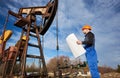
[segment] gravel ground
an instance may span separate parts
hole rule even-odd
[[[111,72],[113,73],[109,73],[101,74],[101,78],[120,78],[120,73]],[[92,78],[90,76],[84,77],[78,76],[80,77],[75,77],[78,78]],[[70,78],[72,78],[71,76]],[[64,78],[64,77],[63,76],[63,78]]]
[[[101,78],[120,78],[120,73],[116,73],[114,72],[112,73],[108,73],[101,75]]]

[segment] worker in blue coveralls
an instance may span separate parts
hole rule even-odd
[[[88,65],[92,78],[100,78],[100,75],[99,74],[97,62],[98,62],[97,57],[96,51],[95,48],[95,37],[93,33],[91,32],[92,28],[92,27],[88,25],[84,25],[82,28],[82,32],[85,34],[85,38],[84,41],[82,41],[78,40],[77,43],[78,45],[83,44],[85,49],[86,49],[86,55],[85,53],[86,56],[86,60],[87,58]]]

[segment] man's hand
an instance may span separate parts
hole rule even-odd
[[[79,45],[82,44],[82,41],[79,40],[75,42]]]

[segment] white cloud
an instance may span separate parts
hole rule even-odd
[[[27,7],[40,6],[45,6],[49,0],[24,0],[26,1],[20,0],[13,0],[13,2],[16,2],[14,3],[19,4],[23,7]]]
[[[119,40],[118,39],[120,36],[118,33],[120,30],[120,28],[117,26],[119,26],[119,22],[120,18],[119,19],[120,14],[115,12],[115,10],[114,12],[115,6],[113,5],[117,5],[117,2],[101,1],[103,2],[98,3],[100,2],[96,2],[96,4],[94,8],[93,7],[95,16],[94,20],[96,20],[93,23],[94,27],[94,31],[96,34],[96,47],[98,51],[99,60],[100,60],[102,65],[106,64],[107,65],[114,67],[118,64],[120,63],[120,62],[115,62],[120,60],[119,59],[120,58],[116,55],[119,55],[119,51],[120,49],[116,48],[119,46],[120,46]],[[118,58],[118,59],[111,59],[111,56],[113,58]],[[109,61],[110,58],[111,60]]]
[[[59,15],[59,20],[60,28],[66,29],[73,28],[75,27],[73,26],[76,26],[80,24],[84,24],[92,18],[94,17],[94,15],[86,9],[84,4],[82,0],[72,1],[74,0],[64,0],[66,1],[62,0],[61,0],[59,6],[59,10],[58,11],[60,12],[58,12],[60,16]],[[63,5],[62,7],[60,6]],[[73,5],[75,6],[72,6]]]

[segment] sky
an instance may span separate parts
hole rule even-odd
[[[44,36],[44,46],[43,48],[44,52],[44,56],[47,63],[49,60],[50,59],[57,56],[57,51],[60,57],[60,55],[68,56],[72,59],[75,59],[68,46],[66,42],[66,38],[69,34],[74,33],[77,37],[80,40],[84,40],[84,35],[81,30],[82,26],[86,24],[88,24],[92,26],[92,31],[95,35],[96,41],[96,47],[95,47],[97,52],[99,63],[97,63],[101,66],[109,66],[115,68],[116,68],[119,63],[120,65],[120,41],[119,43],[120,37],[120,33],[119,35],[120,29],[120,0],[59,0],[58,13],[58,25],[59,29],[58,33],[59,47],[59,51],[56,50],[56,44],[57,46],[56,39],[56,22],[57,20],[55,19],[47,32]],[[49,0],[0,0],[0,34],[1,34],[3,29],[3,25],[4,25],[8,10],[11,10],[17,13],[19,9],[19,8],[26,7],[41,6],[45,6]],[[14,26],[14,23],[16,19],[12,16],[9,16],[8,22],[7,25],[7,29],[9,29],[13,31],[13,35],[12,36],[8,42],[6,48],[10,47],[8,46],[13,46],[19,40],[21,32],[21,29]],[[33,54],[37,55],[39,54],[39,50],[30,47],[28,48],[29,54]],[[31,42],[33,43],[37,43],[35,39],[31,38],[30,41]],[[79,58],[83,61],[85,60],[85,55],[84,55]]]

